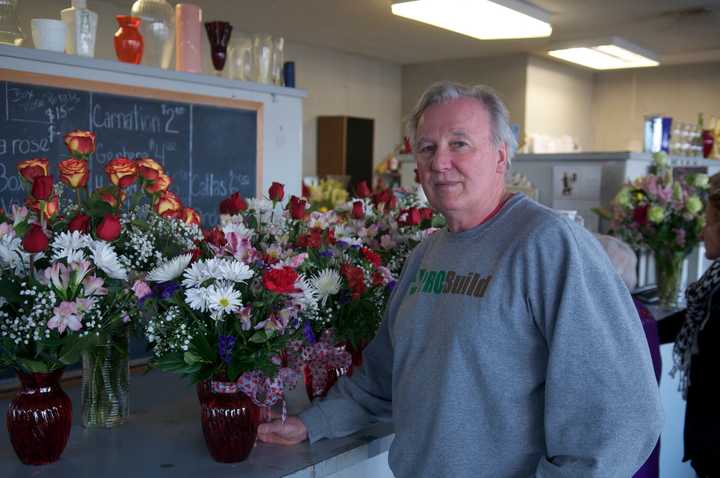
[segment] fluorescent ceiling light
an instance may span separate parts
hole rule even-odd
[[[563,47],[558,47],[548,52],[550,56],[591,68],[601,70],[658,66],[659,64],[654,54],[648,51],[621,39],[614,38],[595,40],[587,40]]]
[[[432,25],[483,40],[521,38],[547,37],[553,32],[549,20],[550,16],[546,11],[520,0],[416,0],[395,2],[391,7],[393,14]]]

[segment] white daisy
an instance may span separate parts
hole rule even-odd
[[[187,288],[199,287],[207,280],[212,277],[208,274],[207,260],[202,260],[194,263],[188,268],[185,271],[183,275],[183,285]]]
[[[189,307],[195,310],[202,312],[206,312],[208,309],[208,304],[207,300],[208,294],[208,289],[204,288],[192,288],[185,291],[185,295],[186,301]]]
[[[324,269],[310,280],[310,283],[317,292],[320,300],[320,304],[324,306],[329,297],[338,293],[341,287],[341,278],[339,273],[333,269]]]
[[[88,246],[92,252],[93,263],[97,266],[96,267],[104,272],[111,278],[123,280],[127,280],[128,276],[127,271],[123,265],[119,262],[118,257],[111,245],[109,243],[102,241],[94,241]]]
[[[165,282],[173,280],[182,275],[182,274],[192,259],[192,254],[184,254],[169,260],[153,269],[146,277],[146,280],[156,282]]]
[[[240,261],[234,260],[225,260],[220,263],[220,270],[223,279],[234,282],[243,282],[255,275],[248,265]]]
[[[212,311],[214,320],[220,320],[224,314],[232,314],[238,311],[242,308],[241,294],[233,288],[232,284],[217,284],[208,288],[208,296],[207,298],[208,308]]]

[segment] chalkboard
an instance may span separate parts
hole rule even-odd
[[[119,156],[131,158],[150,157],[161,163],[173,180],[171,188],[182,200],[185,205],[199,210],[205,226],[217,224],[219,200],[238,190],[246,197],[255,197],[258,177],[258,109],[202,103],[203,97],[166,92],[159,99],[156,91],[145,90],[145,96],[135,96],[136,89],[130,90],[133,94],[120,94],[10,81],[0,81],[0,207],[7,209],[10,204],[24,202],[25,195],[16,171],[17,162],[35,157],[49,158],[53,173],[57,174],[56,164],[69,156],[63,142],[64,134],[75,129],[94,131],[97,136],[97,150],[91,159],[91,188],[108,185],[103,168],[112,159]],[[221,100],[225,105],[233,100]]]

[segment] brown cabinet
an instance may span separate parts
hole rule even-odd
[[[365,180],[372,186],[374,126],[374,120],[370,119],[345,116],[319,116],[317,134],[317,176],[324,177],[329,175],[338,176],[348,176],[350,189],[360,181]]]

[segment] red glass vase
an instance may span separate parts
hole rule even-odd
[[[68,442],[72,420],[72,405],[69,398],[59,385],[59,380],[63,373],[62,369],[49,373],[29,373],[17,372],[22,387],[9,405],[6,418],[6,424],[12,446],[21,462],[30,465],[40,465],[52,463],[59,459]]]
[[[327,394],[330,388],[335,384],[339,377],[344,374],[345,369],[339,369],[328,367],[326,369],[327,376],[325,380],[320,383],[315,383],[313,379],[314,377],[311,367],[307,364],[303,367],[304,381],[308,398],[311,401],[324,398]]]
[[[114,44],[117,57],[120,61],[135,64],[139,64],[141,61],[144,47],[143,38],[139,30],[141,19],[136,17],[124,15],[118,15],[116,18],[119,27],[114,36]]]
[[[208,384],[198,388],[201,407],[201,419],[203,432],[208,450],[215,461],[226,463],[234,463],[243,461],[248,457],[255,443],[257,435],[257,428],[261,421],[261,410],[246,395],[237,389],[237,385],[233,382],[222,382],[208,381]]]

